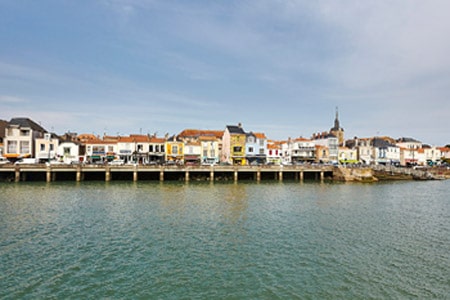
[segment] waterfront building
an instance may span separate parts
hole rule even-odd
[[[329,149],[327,146],[321,145],[316,144],[315,147],[316,152],[315,154],[316,158],[316,162],[328,162],[330,161],[329,154]]]
[[[8,122],[5,120],[0,120],[0,157],[2,157],[4,152],[4,143],[5,133]]]
[[[358,158],[358,154],[357,149],[353,148],[345,147],[346,146],[342,146],[337,149],[339,149],[338,151],[339,163],[344,164],[354,164],[359,162]]]
[[[396,144],[400,149],[400,164],[403,165],[416,165],[418,162],[419,154],[418,149],[422,149],[422,143],[412,138],[407,137],[404,137],[397,139]]]
[[[288,140],[282,141],[280,142],[281,150],[281,164],[290,164],[292,163],[291,148],[291,138],[288,138]]]
[[[439,147],[439,149],[441,153],[441,162],[443,162],[450,163],[450,147],[446,146],[448,147]]]
[[[245,151],[245,156],[247,165],[252,165],[265,164],[267,157],[267,139],[264,133],[255,133],[251,132],[246,134]]]
[[[338,138],[334,135],[330,133],[324,132],[322,133],[313,134],[312,139],[314,141],[315,145],[319,145],[328,148],[328,157],[326,157],[322,156],[322,159],[319,159],[323,162],[328,162],[337,163],[338,161],[338,143],[339,145]]]
[[[214,165],[219,163],[220,159],[220,153],[222,144],[221,143],[221,139],[215,136],[210,136],[204,135],[206,136],[201,136],[200,135],[199,140],[201,144],[201,152],[202,154],[201,163],[205,165]]]
[[[165,139],[156,137],[156,135],[154,135],[149,137],[148,146],[148,163],[151,164],[160,164],[164,163],[165,155]]]
[[[57,150],[59,146],[60,142],[60,139],[56,134],[52,133],[45,133],[43,137],[41,138],[36,138],[35,141],[36,149],[35,154],[35,158],[42,162],[42,161],[46,161],[57,160]]]
[[[354,139],[346,141],[346,146],[353,149],[356,149],[357,153],[357,160],[362,163],[368,165],[374,163],[375,159],[375,155],[372,148],[371,142],[372,138],[362,138],[354,137]]]
[[[383,138],[379,137],[375,137],[370,139],[370,145],[372,146],[371,153],[372,153],[371,158],[371,162],[377,165],[396,165],[400,164],[400,148],[395,145],[390,143],[388,139]]]
[[[433,146],[427,145],[422,145],[422,149],[418,149],[418,165],[427,166],[431,166],[436,165],[440,163],[443,155],[440,147]]]
[[[8,123],[5,129],[4,146],[4,151],[3,156],[9,159],[14,159],[30,157],[35,157],[35,139],[44,137],[44,134],[48,132],[41,126],[32,120],[28,118],[12,118]]]
[[[103,140],[98,138],[93,140],[89,140],[84,144],[86,148],[85,156],[83,159],[84,161],[92,163],[102,163],[108,161],[114,160],[115,156],[118,151],[118,143],[116,139],[111,139]]]
[[[69,140],[61,141],[57,148],[56,157],[57,155],[58,160],[66,164],[70,164],[81,161],[80,160],[80,156],[84,156],[84,147],[81,147],[80,143],[73,141]]]
[[[290,148],[291,156],[291,160],[294,164],[310,162],[314,162],[316,158],[315,143],[313,140],[304,138],[302,136],[291,141]]]
[[[273,164],[277,165],[281,164],[282,160],[281,158],[282,156],[282,149],[281,144],[283,143],[279,141],[267,140],[267,164]]]
[[[166,140],[165,143],[165,162],[169,164],[184,164],[184,143],[181,139],[174,135]]]
[[[235,165],[246,165],[245,152],[246,134],[242,127],[241,122],[237,126],[233,125],[227,125],[222,138],[222,148],[221,161],[227,163]]]
[[[201,161],[202,149],[200,141],[189,141],[184,143],[184,163],[187,165],[200,165]]]
[[[203,164],[207,165],[216,164],[219,162],[222,140],[222,138],[224,131],[218,130],[210,130],[188,129],[184,129],[178,136],[185,144],[185,162],[189,164]]]

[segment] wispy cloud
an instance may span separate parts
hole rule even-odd
[[[22,104],[27,102],[29,101],[23,98],[13,96],[5,95],[0,95],[0,104]]]

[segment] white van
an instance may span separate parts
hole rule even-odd
[[[15,162],[16,165],[25,164],[37,164],[39,160],[35,158],[25,158],[21,159]]]

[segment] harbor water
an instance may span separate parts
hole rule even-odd
[[[405,181],[372,184],[300,182],[181,183],[177,182],[104,182],[0,183],[0,299],[96,299],[100,298],[185,299],[448,299],[450,294],[450,181]]]

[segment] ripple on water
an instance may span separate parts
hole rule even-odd
[[[446,298],[449,293],[449,235],[450,221],[449,182],[421,183],[369,184],[368,185],[289,183],[233,184],[85,183],[81,184],[57,183],[44,186],[40,184],[2,185],[0,197],[0,298],[264,298],[269,299],[302,298]]]

